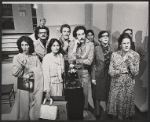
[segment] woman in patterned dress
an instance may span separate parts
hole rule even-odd
[[[108,114],[112,115],[118,119],[128,119],[134,116],[135,112],[134,103],[134,92],[135,80],[135,76],[137,76],[139,72],[139,64],[140,58],[139,54],[131,49],[132,39],[128,34],[122,34],[119,39],[118,42],[118,51],[112,53],[111,59],[109,67],[109,73],[111,77],[111,83],[109,95],[107,110]]]
[[[44,91],[46,92],[46,96],[45,96],[48,100],[50,97],[51,96],[62,96],[63,86],[63,82],[62,75],[64,71],[64,60],[63,55],[59,52],[61,52],[61,44],[59,40],[54,38],[52,38],[49,43],[47,51],[48,53],[43,59],[43,68],[44,84]]]
[[[12,72],[15,77],[26,79],[34,79],[34,90],[33,92],[22,90],[18,89],[17,93],[18,97],[17,110],[17,116],[18,120],[38,120],[40,116],[40,106],[42,101],[43,85],[43,80],[42,69],[40,61],[37,56],[33,53],[34,51],[34,47],[32,39],[28,37],[24,36],[23,36],[18,39],[17,44],[19,50],[19,54],[15,55],[13,59],[13,72]],[[26,82],[25,86],[31,86],[32,84],[29,85],[29,82]]]

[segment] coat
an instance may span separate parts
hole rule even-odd
[[[63,87],[62,81],[63,83],[62,75],[64,71],[64,59],[62,54],[61,53],[56,55],[58,56],[56,57],[52,54],[54,53],[49,53],[43,58],[43,62],[42,66],[43,68],[44,84],[44,91],[48,92],[52,95],[50,96],[62,96],[62,92],[63,88],[62,85]]]
[[[12,74],[16,77],[18,77],[27,78],[27,77],[31,71],[34,73],[34,90],[31,94],[29,91],[26,91],[18,89],[17,93],[18,97],[18,102],[17,109],[18,107],[17,115],[20,121],[21,120],[28,120],[30,115],[30,120],[38,120],[40,116],[40,108],[42,100],[43,86],[43,77],[41,64],[37,56],[35,55],[29,55],[26,57],[21,53],[20,53],[15,56],[14,55],[13,62],[13,69]],[[26,60],[26,64],[25,67],[23,67],[22,62],[24,60]]]
[[[40,40],[41,39],[36,39],[38,40],[34,41],[34,44],[35,52],[41,61],[43,58],[47,53],[47,47],[49,42],[47,40],[46,47],[44,47],[44,46]]]
[[[109,90],[110,84],[110,78],[108,74],[108,70],[105,69],[104,57],[102,49],[100,44],[98,44],[95,46],[94,53],[94,59],[92,64],[91,73],[91,78],[94,80],[96,80],[96,85],[92,85],[92,94],[93,98],[94,98],[101,101],[106,101],[108,97]],[[111,46],[109,46],[110,52],[114,51],[113,50]]]

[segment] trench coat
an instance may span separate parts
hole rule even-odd
[[[93,85],[92,83],[92,97],[95,99],[102,101],[107,101],[109,92],[110,84],[110,77],[108,73],[108,70],[104,67],[106,67],[104,61],[104,55],[100,44],[99,43],[95,45],[94,54],[94,58],[91,68],[91,78],[94,80],[96,80],[96,85]],[[114,51],[113,50],[112,46],[109,45],[110,52]]]

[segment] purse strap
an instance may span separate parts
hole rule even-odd
[[[52,97],[51,99],[50,97],[50,105],[52,105],[53,101]],[[43,104],[45,104],[47,100],[46,97],[43,102]]]

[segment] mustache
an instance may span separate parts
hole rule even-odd
[[[86,40],[83,38],[79,39],[82,40]]]

